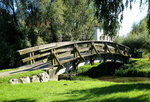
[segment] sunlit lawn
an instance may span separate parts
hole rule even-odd
[[[8,83],[8,80],[12,78],[18,78],[24,76],[30,76],[34,74],[37,74],[42,71],[37,70],[32,72],[23,73],[7,77],[1,78],[0,79],[0,102],[150,102],[150,84],[149,79],[146,79],[139,82],[140,81],[134,82],[127,82],[133,78],[131,76],[130,79],[120,77],[118,78],[113,79],[115,81],[125,80],[120,83],[116,82],[101,81],[97,79],[93,79],[88,77],[82,76],[75,78],[77,80],[69,81],[62,80],[60,81],[50,81],[46,83],[40,83],[20,84],[12,85]],[[80,69],[79,68],[79,72],[83,72],[90,68],[91,66],[87,65]],[[93,66],[95,67],[99,65],[98,63],[94,65]],[[109,77],[110,81],[112,81],[113,80],[111,79]],[[140,79],[135,79],[138,80]]]
[[[3,84],[3,82],[0,86],[0,101],[3,102],[149,102],[150,100],[150,83],[144,82],[146,83],[122,83],[106,82],[97,80],[89,81],[87,80],[83,81],[79,81],[75,80],[77,81],[51,81],[47,83],[39,83],[23,84],[13,85],[7,84]]]

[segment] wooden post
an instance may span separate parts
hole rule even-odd
[[[94,54],[93,46],[93,42],[91,42],[91,46],[90,51],[91,49],[91,54]],[[91,66],[92,65],[94,64],[94,60],[93,57],[94,57],[93,55],[90,59]]]
[[[104,48],[103,46],[104,52],[104,57],[103,55],[104,64],[106,62],[107,54],[107,46],[105,42],[102,44],[104,44]]]
[[[51,62],[52,66],[56,65],[56,60],[54,55],[54,51],[56,50],[52,49],[51,52]]]
[[[73,46],[73,50],[74,58],[77,58],[78,56],[76,50],[76,46],[78,45],[74,44]],[[74,61],[73,62],[73,67],[74,71],[77,71],[78,67],[76,64],[76,63],[78,59]]]
[[[34,64],[35,63],[35,59],[33,58],[34,54],[34,52],[30,52],[29,55],[31,57],[30,64]]]
[[[34,61],[30,60],[30,64],[33,64],[33,62]],[[32,57],[32,53],[29,53],[29,56]]]
[[[34,65],[35,62],[35,59],[32,60]],[[30,53],[33,55],[31,56],[34,56],[34,52]]]

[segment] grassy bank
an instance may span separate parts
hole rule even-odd
[[[136,77],[150,77],[150,60],[149,59],[145,59],[143,58],[141,59],[132,59],[131,63],[129,64],[125,64],[121,69],[120,67],[117,71],[116,69],[115,75],[117,76],[121,76]]]
[[[89,76],[89,77],[93,78],[97,78],[103,76],[107,76],[114,75],[116,69],[120,69],[118,68],[124,64],[119,63],[109,62],[105,63],[97,63],[93,65],[87,65],[79,68],[77,72],[79,73],[79,75]]]

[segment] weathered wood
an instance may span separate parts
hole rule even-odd
[[[51,48],[56,46],[55,42],[54,44],[50,44],[42,45],[34,47],[24,49],[20,50],[17,51],[21,54],[19,55],[22,55],[28,53],[37,51],[47,48]]]
[[[94,52],[95,51],[98,56],[99,54],[94,44],[92,45],[93,47]]]
[[[22,59],[23,62],[33,61],[31,60],[39,58],[44,57],[50,55],[49,51],[48,53],[40,54],[32,56]]]
[[[122,50],[120,50],[118,45],[116,45],[117,52],[122,55],[123,55],[121,51]]]
[[[78,59],[79,58],[72,58],[70,59],[69,59],[61,61],[62,65],[63,64],[70,62],[71,62]]]
[[[56,56],[60,59],[61,58],[72,56],[73,56],[75,55],[70,53],[72,52],[67,52],[59,54]]]
[[[91,49],[89,48],[78,48],[79,52],[83,52],[88,51]]]
[[[50,60],[51,60],[51,64],[54,66],[58,66],[58,67],[62,68],[64,63],[66,63],[69,61],[73,61],[73,62],[76,68],[78,64],[82,59],[83,61],[85,57],[92,57],[91,61],[94,62],[94,61],[96,57],[97,56],[106,55],[106,56],[104,56],[104,61],[107,57],[107,53],[108,54],[113,54],[111,55],[117,54],[128,57],[130,56],[128,52],[129,48],[125,46],[116,44],[112,42],[96,41],[79,41],[75,42],[63,42],[48,44],[34,47],[21,50],[17,51],[22,55],[26,54],[30,55],[25,58],[22,58],[22,61],[25,62],[30,62],[30,64],[34,64],[36,59],[36,61],[42,60],[42,57],[47,59]]]
[[[53,53],[56,60],[59,66],[63,68],[64,67],[60,62],[55,53]]]
[[[68,52],[73,51],[73,48],[69,47],[71,48],[65,47],[67,48],[63,47],[65,48],[56,49],[56,53]]]
[[[109,53],[112,54],[112,53],[107,44],[108,43],[105,43],[106,51],[107,49]]]
[[[79,55],[81,59],[85,60],[80,53],[80,52],[76,46],[74,48],[75,52]]]

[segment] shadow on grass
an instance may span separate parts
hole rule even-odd
[[[97,78],[101,76],[109,76],[114,74],[116,69],[117,69],[123,65],[122,63],[108,62],[104,63],[102,63],[96,67],[94,67],[90,69],[86,72],[79,74],[80,75],[85,75],[93,78]]]
[[[58,101],[54,101],[57,102],[77,102],[81,101],[86,102],[91,102],[90,100],[92,100],[92,102],[146,102],[150,102],[150,94],[147,93],[149,92],[145,92],[146,91],[150,91],[150,84],[144,83],[146,84],[141,84],[137,83],[139,84],[123,84],[113,85],[105,87],[95,88],[84,90],[76,90],[69,93],[71,93],[71,97],[66,100]],[[129,95],[127,95],[128,93],[126,92],[131,92],[135,90],[138,91],[142,91],[144,90],[144,92],[140,92],[137,94],[136,92],[133,97]],[[75,98],[71,98],[74,96],[75,96]],[[65,94],[64,92],[63,94]]]
[[[36,100],[26,99],[15,99],[17,100],[13,100],[3,101],[4,102],[36,102]]]

